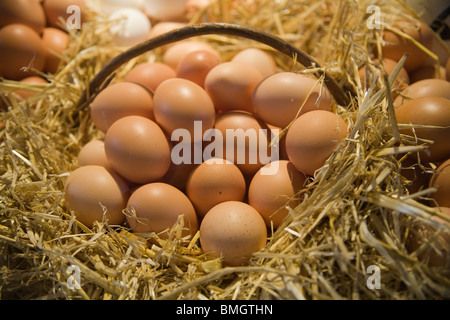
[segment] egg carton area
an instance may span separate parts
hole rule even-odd
[[[258,300],[377,299],[450,299],[450,162],[450,63],[448,42],[430,27],[437,10],[429,11],[423,20],[417,4],[410,1],[349,1],[155,0],[63,0],[6,0],[0,3],[0,299]]]

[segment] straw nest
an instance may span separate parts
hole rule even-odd
[[[417,19],[400,1],[270,1],[260,1],[255,9],[241,1],[216,1],[206,11],[209,21],[230,22],[254,27],[279,36],[317,59],[321,66],[341,84],[348,83],[354,92],[351,102],[344,106],[336,106],[336,110],[349,124],[352,132],[303,191],[304,200],[297,208],[290,208],[291,214],[279,229],[270,234],[266,247],[255,255],[248,266],[223,268],[219,259],[211,260],[202,253],[197,236],[192,239],[181,239],[182,220],[170,229],[170,240],[160,240],[157,235],[142,236],[130,233],[125,226],[112,226],[103,221],[90,230],[78,222],[65,207],[63,188],[65,176],[77,166],[76,155],[83,145],[98,134],[90,120],[86,109],[77,110],[76,105],[83,91],[102,67],[124,50],[112,46],[107,33],[108,23],[93,19],[79,32],[71,32],[71,45],[64,56],[65,66],[44,85],[31,85],[5,80],[1,82],[2,102],[9,110],[0,113],[2,123],[0,161],[0,285],[2,298],[37,299],[441,299],[450,298],[450,281],[442,270],[428,266],[417,258],[418,252],[407,252],[405,242],[416,220],[432,225],[432,216],[441,215],[423,202],[431,190],[425,189],[411,195],[406,188],[408,181],[400,173],[404,158],[424,147],[398,133],[386,79],[379,78],[380,83],[362,84],[359,80],[357,68],[369,61],[380,42],[379,35],[385,25],[398,18]],[[295,62],[252,40],[220,35],[209,35],[202,38],[217,48],[226,59],[242,48],[259,46],[271,52],[282,70],[309,72]],[[156,49],[128,62],[119,68],[113,81],[118,81],[136,62],[160,60],[161,50]],[[367,7],[371,4],[379,5],[382,13],[381,29],[369,29]],[[21,88],[37,91],[36,96],[26,101],[18,101],[12,92]],[[368,286],[370,266],[375,266],[380,273],[380,288]],[[191,17],[192,22],[203,21],[205,11]],[[80,286],[74,286],[74,269],[79,273]]]

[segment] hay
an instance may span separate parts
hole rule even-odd
[[[104,31],[108,26],[106,22],[91,20],[79,33],[71,33],[71,46],[64,57],[68,63],[56,75],[48,77],[49,85],[26,85],[37,92],[31,100],[19,101],[12,92],[24,85],[6,80],[1,82],[2,102],[9,109],[0,114],[0,120],[4,125],[0,132],[0,281],[1,299],[326,299],[445,299],[450,297],[450,281],[442,270],[430,267],[406,250],[405,242],[416,220],[445,228],[431,219],[435,215],[446,218],[423,203],[432,190],[424,189],[411,195],[405,186],[408,181],[399,173],[407,156],[423,148],[422,143],[400,135],[392,115],[393,107],[387,88],[394,79],[382,79],[381,91],[375,84],[360,84],[357,69],[371,60],[371,53],[379,43],[379,30],[367,28],[367,6],[374,1],[259,1],[257,9],[238,1],[223,1],[214,2],[206,11],[208,21],[230,22],[254,27],[277,35],[316,58],[320,65],[342,85],[350,84],[356,94],[348,106],[335,106],[336,111],[349,123],[352,132],[302,192],[304,200],[297,208],[289,208],[290,214],[279,229],[271,234],[266,247],[255,255],[247,267],[223,267],[219,259],[212,260],[204,255],[199,247],[198,234],[192,239],[181,239],[182,219],[172,227],[168,241],[153,234],[145,235],[133,234],[124,226],[111,226],[105,221],[89,229],[77,221],[64,206],[63,179],[77,166],[76,155],[85,142],[99,135],[91,122],[87,110],[76,110],[76,104],[92,78],[124,48],[115,48]],[[273,54],[281,70],[306,72],[296,61],[251,40],[217,35],[201,37],[216,47],[225,59],[246,46],[260,46]],[[396,17],[415,19],[401,2],[378,1],[385,24]],[[119,81],[132,66],[140,61],[156,61],[160,59],[160,50],[152,50],[120,67],[111,81]],[[370,266],[375,266],[381,273],[379,290],[371,288],[368,281]],[[205,19],[203,13],[190,17],[193,23]]]

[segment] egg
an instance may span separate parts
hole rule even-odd
[[[81,28],[82,24],[87,20],[87,13],[86,4],[85,0],[43,0],[43,6],[47,17],[48,25],[55,28],[66,29],[69,25],[70,29],[73,26]],[[71,6],[76,6],[76,11],[70,10]]]
[[[118,175],[108,170],[101,166],[93,165],[89,165],[80,167],[71,172],[65,183],[65,199],[66,205],[79,221],[91,229],[96,222],[102,222],[105,217],[110,225],[117,225],[122,224],[125,220],[125,216],[122,212],[126,207],[130,191],[127,182]]]
[[[213,103],[211,99],[203,88],[193,82],[185,79],[175,78],[167,80],[160,84],[155,91],[153,99],[154,107],[154,115],[157,123],[171,136],[177,130],[183,135],[187,133],[192,142],[201,140],[205,131],[213,127],[215,118],[215,111]],[[198,129],[199,134],[196,133],[196,125],[202,127]]]
[[[103,132],[106,132],[113,123],[124,116],[136,115],[144,117],[154,121],[154,114],[153,110],[154,106],[153,99],[149,90],[138,84],[130,82],[119,82],[110,85],[101,91],[94,99],[90,106],[90,115],[92,120],[98,129]]]
[[[61,58],[64,51],[67,48],[69,40],[69,37],[67,33],[61,30],[56,28],[48,27],[49,28],[44,28],[42,38],[43,44],[46,50],[46,58],[44,71],[51,73],[56,73],[61,62]]]
[[[446,70],[444,66],[436,65],[429,63],[431,64],[425,64],[410,73],[411,84],[412,83],[426,79],[441,79],[445,80],[446,78]]]
[[[153,121],[147,118],[140,116],[126,116],[113,123],[106,133],[104,141],[106,157],[114,170],[126,179],[134,183],[142,184],[156,181],[165,175],[170,166],[171,160],[170,147],[169,142],[161,128]]]
[[[169,235],[168,230],[175,225],[179,216],[182,216],[184,224],[182,234],[183,237],[190,236],[194,236],[198,229],[198,219],[194,208],[192,204],[185,194],[176,188],[168,184],[160,182],[154,182],[138,187],[131,195],[127,204],[127,221],[132,231],[138,233],[143,233],[154,232],[163,239],[167,239]]]
[[[27,77],[21,80],[22,83],[42,84],[48,84],[48,81],[43,78],[39,76],[30,76],[32,77]],[[24,88],[25,89],[20,89],[15,91],[14,93],[19,96],[20,99],[27,99],[35,95],[37,91],[33,90],[28,90]],[[41,90],[38,86],[36,90]]]
[[[286,149],[289,159],[297,169],[310,176],[314,175],[315,171],[324,166],[326,161],[336,149],[341,142],[348,134],[348,130],[346,122],[339,116],[333,112],[322,110],[313,110],[302,115],[293,122],[288,131],[286,137]]]
[[[154,23],[150,31],[149,38],[151,39],[170,31],[181,28],[187,25],[185,22],[167,21],[161,21]],[[181,42],[175,42],[173,43],[167,44],[159,47],[158,49],[162,52],[164,53],[169,47],[176,45]],[[172,65],[172,68],[176,68],[176,65]]]
[[[271,140],[270,129],[260,120],[248,112],[242,111],[231,111],[218,114],[213,128],[219,132],[223,143],[223,148],[218,150],[221,154],[213,154],[217,157],[223,157],[235,164],[245,176],[250,176],[254,174],[265,164],[269,162],[272,155],[268,145]],[[266,147],[266,150],[260,148],[263,146]]]
[[[138,9],[134,8],[122,8],[115,11],[109,16],[109,20],[116,21],[110,29],[110,31],[114,37],[113,42],[120,46],[133,46],[150,38],[151,22],[144,13]]]
[[[383,33],[382,57],[398,61],[399,61],[405,52],[409,55],[404,64],[404,68],[409,72],[410,72],[419,67],[428,59],[429,55],[412,41],[389,30],[385,30]],[[410,21],[398,21],[394,26],[411,37],[425,47],[431,50],[433,37],[431,29],[423,22],[414,23]]]
[[[113,12],[123,8],[133,8],[138,9],[142,11],[143,9],[145,0],[97,0],[96,2],[88,1],[89,6],[90,5],[94,5],[96,9],[107,15],[109,15],[113,13]]]
[[[194,205],[198,214],[202,217],[214,206],[222,202],[234,200],[237,201],[243,201],[246,194],[246,183],[244,177],[238,167],[231,162],[221,158],[209,158],[193,170],[189,177],[186,186],[186,191],[187,195]]]
[[[46,25],[46,18],[45,13],[40,1],[34,0],[2,0],[0,3],[0,28],[10,24],[23,24],[28,26],[35,30],[40,35]]]
[[[26,77],[34,75],[33,71],[23,71],[22,68],[27,67],[33,68],[39,71],[43,71],[45,64],[45,49],[38,33],[30,27],[20,24],[10,24],[0,29],[0,76],[12,80],[20,80]]]
[[[413,83],[403,90],[399,96],[394,100],[394,105],[398,106],[412,99],[434,96],[442,97],[450,100],[450,82],[442,79],[425,79],[417,82]]]
[[[269,124],[282,128],[284,128],[294,120],[298,114],[300,115],[312,110],[331,110],[331,96],[327,89],[319,83],[317,80],[305,75],[292,72],[279,72],[262,80],[255,89],[253,93],[252,100],[255,114]]]
[[[298,193],[304,188],[306,180],[306,176],[301,172],[297,170],[291,162],[286,160],[278,160],[264,166],[267,167],[272,166],[277,169],[271,174],[264,174],[264,171],[260,169],[253,177],[249,186],[248,195],[248,203],[260,213],[264,220],[268,228],[278,228],[289,213],[287,206],[293,209],[299,204],[301,199]]]
[[[176,73],[174,69],[165,64],[157,62],[147,62],[138,64],[129,71],[125,76],[124,81],[137,83],[144,86],[148,89],[154,92],[159,85],[159,84],[168,79],[174,78],[176,77]]]
[[[235,201],[227,201],[216,205],[207,212],[200,225],[200,242],[202,250],[211,257],[221,257],[225,266],[237,266],[247,264],[253,255],[264,248],[266,244],[267,234],[266,226],[263,219],[256,209],[243,202]]]
[[[208,51],[216,55],[220,60],[220,55],[212,46],[205,42],[198,40],[184,40],[179,42],[178,42],[167,48],[162,57],[164,63],[176,70],[181,60],[188,54],[194,51],[203,50]]]
[[[426,97],[422,98],[417,98],[404,103],[395,109],[395,113],[398,124],[410,125],[414,128],[400,128],[400,133],[411,136],[415,136],[419,139],[424,139],[431,140],[435,142],[428,146],[427,150],[420,153],[421,160],[429,162],[442,161],[450,157],[450,145],[448,142],[450,139],[450,100],[440,97]],[[438,126],[428,128],[420,126]],[[425,142],[418,141],[419,145]]]
[[[433,174],[430,180],[429,186],[438,190],[430,194],[430,196],[433,201],[434,205],[438,205],[442,207],[450,207],[450,159],[447,159],[441,164],[439,166]]]
[[[98,139],[94,139],[85,144],[80,150],[77,156],[78,166],[95,165],[102,166],[109,170],[113,170],[106,156],[105,150],[104,141]]]
[[[205,79],[205,89],[213,101],[215,107],[218,112],[223,112],[235,110],[242,110],[252,113],[253,111],[252,96],[255,87],[264,79],[260,72],[251,66],[240,62],[224,62],[211,69]]]
[[[262,74],[263,78],[270,76],[277,72],[277,66],[275,61],[273,57],[262,49],[254,48],[247,48],[238,52],[231,60],[231,61],[244,63],[252,66],[256,69]]]
[[[435,227],[420,221],[415,221],[409,231],[410,231],[406,240],[406,247],[409,252],[413,253],[417,251],[417,259],[425,263],[430,267],[435,268],[441,268],[446,276],[450,276],[450,232],[449,225],[442,219],[436,216],[432,218],[432,219],[443,224],[444,230],[440,231]],[[450,216],[450,207],[434,207],[435,210],[445,215]],[[436,232],[441,232],[436,238]]]
[[[450,81],[450,58],[448,58],[448,59],[445,66],[446,70],[446,80],[449,81]]]
[[[221,63],[221,59],[217,54],[210,51],[204,50],[199,50],[188,53],[180,60],[177,67],[176,72],[178,78],[183,78],[191,81],[197,84],[202,87],[204,87],[205,79],[210,70]]]
[[[381,68],[383,68],[389,77],[391,75],[398,63],[397,61],[390,59],[383,59],[382,67],[379,59],[374,59],[371,63],[373,68],[366,66],[362,67],[359,71],[359,75],[362,85],[367,88],[372,85],[373,77],[380,80],[383,83]],[[399,72],[397,76],[396,80],[391,88],[394,99],[397,95],[397,92],[405,89],[410,83],[410,79],[406,69],[402,67]]]
[[[144,4],[144,11],[147,15],[153,19],[161,21],[171,21],[180,20],[184,15],[186,11],[186,6],[187,0],[146,0]]]

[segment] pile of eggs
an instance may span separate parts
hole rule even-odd
[[[68,44],[68,34],[61,21],[68,19],[71,14],[66,11],[69,4],[76,5],[80,10],[79,14],[80,23],[84,22],[85,17],[84,12],[85,5],[83,0],[47,0],[43,1],[31,0],[1,0],[0,5],[0,76],[5,79],[35,83],[48,83],[41,75],[48,73],[53,74],[57,71],[61,61],[61,57]],[[30,92],[19,92],[18,96],[24,98],[29,96]]]
[[[252,254],[265,246],[269,231],[278,228],[288,212],[302,201],[299,194],[315,171],[321,168],[347,134],[347,123],[333,111],[333,101],[329,91],[314,78],[300,73],[279,71],[272,56],[258,48],[243,49],[228,61],[223,61],[217,50],[200,39],[188,39],[166,47],[160,62],[140,62],[119,81],[109,85],[96,96],[90,106],[90,116],[101,138],[88,142],[80,151],[78,157],[79,167],[71,173],[65,184],[66,204],[79,221],[90,227],[97,221],[107,218],[110,224],[126,224],[134,233],[155,233],[162,238],[169,237],[168,231],[183,216],[184,236],[194,236],[198,231],[202,250],[214,256],[223,256],[226,265],[240,265],[246,262]],[[289,127],[287,134],[278,140],[281,129]]]

